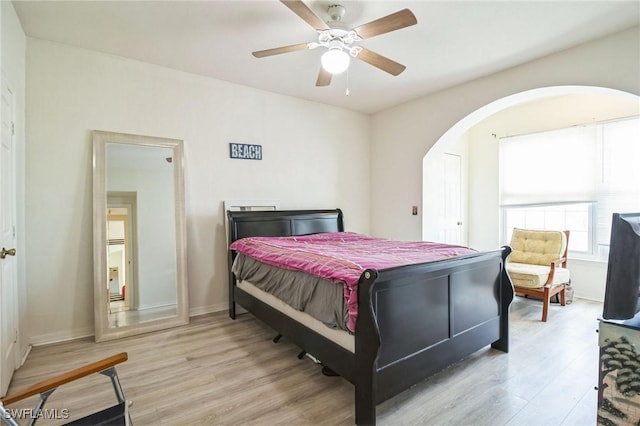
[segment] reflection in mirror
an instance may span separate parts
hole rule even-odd
[[[135,264],[132,254],[132,247],[134,243],[131,236],[136,234],[131,232],[132,205],[117,206],[108,192],[107,197],[107,256],[109,299],[109,327],[117,327],[129,323],[130,310],[136,310],[136,305],[131,303],[132,293],[131,289],[135,287],[131,271]]]
[[[186,291],[183,177],[182,167],[182,141],[95,131],[94,136],[94,255],[96,288],[95,293],[96,341],[106,340],[178,325],[188,322]]]

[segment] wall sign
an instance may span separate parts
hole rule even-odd
[[[237,159],[262,160],[262,145],[256,145],[236,143],[229,143],[230,154],[230,158]]]

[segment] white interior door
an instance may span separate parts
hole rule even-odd
[[[440,222],[441,226],[440,231],[440,241],[449,244],[463,245],[461,197],[462,197],[461,174],[461,159],[460,155],[446,153],[442,155],[443,175],[441,194],[441,203]]]
[[[15,177],[14,122],[15,110],[14,95],[6,81],[2,78],[1,106],[2,110],[1,117],[2,121],[0,151],[0,251],[0,314],[0,394],[5,395],[13,373],[17,366],[17,341],[18,331],[17,308],[17,267],[15,247],[16,238],[15,231]]]

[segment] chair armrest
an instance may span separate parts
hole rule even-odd
[[[1,399],[2,405],[7,405],[46,391],[57,388],[61,385],[71,382],[91,374],[100,372],[112,367],[127,360],[128,356],[126,352],[123,352],[86,365],[35,384],[23,390],[11,395],[9,395]]]
[[[555,260],[551,262],[550,267],[550,272],[547,280],[545,284],[545,286],[552,285],[556,267],[560,267],[566,265],[566,258],[563,257]]]

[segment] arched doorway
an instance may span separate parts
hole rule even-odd
[[[502,243],[499,239],[500,224],[498,182],[498,137],[541,131],[640,114],[640,97],[622,91],[598,87],[572,86],[560,86],[530,90],[503,98],[478,109],[457,123],[438,140],[423,159],[423,221],[422,226],[423,240],[447,241],[442,237],[453,234],[444,227],[461,223],[459,233],[462,237],[458,243],[484,250],[498,247]],[[460,194],[442,193],[456,186],[451,184],[445,169],[452,155],[458,155],[460,164]],[[460,200],[459,218],[445,218],[441,216],[449,210],[442,208],[443,200],[452,202],[458,196]],[[588,294],[589,298],[600,299],[601,289],[594,287]],[[600,269],[594,273],[592,269],[585,270],[585,275],[596,276],[606,274]],[[584,265],[589,269],[594,265]]]

